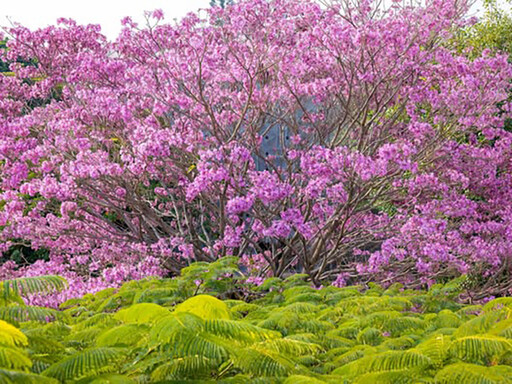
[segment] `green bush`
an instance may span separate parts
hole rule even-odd
[[[225,258],[211,264],[196,264],[184,270],[181,277],[174,279],[154,279],[129,282],[117,290],[110,289],[65,302],[59,311],[23,305],[20,294],[62,288],[63,281],[55,277],[32,278],[4,283],[0,327],[0,382],[19,383],[208,383],[509,383],[512,376],[512,298],[498,298],[484,305],[463,305],[456,301],[463,279],[444,285],[435,285],[427,291],[404,290],[398,285],[385,289],[375,285],[367,289],[356,287],[313,289],[300,275],[284,279],[270,279],[258,287],[245,283],[234,258]],[[246,300],[231,298],[237,289]]]

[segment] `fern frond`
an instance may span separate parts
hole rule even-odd
[[[105,329],[101,327],[91,327],[85,329],[81,331],[71,333],[64,338],[64,341],[75,346],[92,345],[94,341]]]
[[[120,358],[122,354],[122,349],[101,347],[86,350],[72,355],[57,362],[41,373],[44,376],[51,377],[62,381],[76,379],[102,371],[105,369],[112,369],[111,363]]]
[[[382,329],[386,331],[391,333],[392,336],[396,336],[400,335],[403,331],[412,331],[419,330],[425,328],[426,325],[423,319],[407,316],[400,316],[402,317],[391,318],[384,323]]]
[[[453,355],[467,362],[472,362],[477,363],[485,359],[488,360],[501,356],[504,352],[512,350],[512,344],[510,340],[501,337],[489,335],[479,335],[475,336],[469,336],[454,340],[449,348],[449,352]]]
[[[9,346],[26,346],[28,343],[27,337],[17,328],[10,324],[0,319],[0,343]]]
[[[460,326],[462,321],[461,317],[457,314],[449,310],[441,310],[437,315],[434,321],[436,328],[456,328]]]
[[[220,319],[229,320],[231,317],[229,313],[229,310],[226,304],[220,300],[212,296],[206,295],[199,295],[190,298],[175,307],[175,313],[185,312],[194,314],[205,320],[212,319]]]
[[[454,337],[461,337],[474,335],[487,333],[495,324],[499,322],[508,318],[509,316],[508,312],[504,310],[495,311],[486,313],[476,317],[462,324],[454,333]]]
[[[187,357],[177,358],[156,368],[151,375],[152,380],[157,381],[187,378],[194,378],[207,377],[209,373],[219,365],[219,361],[214,359],[209,359],[203,356],[185,356]]]
[[[0,369],[0,383],[13,384],[59,384],[59,382],[52,378],[41,376],[36,374]]]
[[[59,276],[49,275],[44,275],[42,276],[17,278],[10,280],[4,280],[1,289],[4,297],[9,297],[13,294],[23,296],[36,293],[46,293],[64,290],[68,285],[67,281],[63,278]]]
[[[373,384],[377,383],[382,384],[411,384],[418,383],[419,377],[421,377],[421,374],[414,370],[393,370],[391,371],[385,371],[368,373],[360,376],[355,379],[354,384]]]
[[[131,291],[125,290],[117,293],[108,297],[103,300],[99,301],[89,307],[97,312],[108,312],[116,310],[125,306],[131,305],[137,292],[136,290]],[[122,287],[126,289],[126,284]]]
[[[375,354],[376,348],[364,345],[359,345],[346,352],[340,355],[333,360],[338,365],[345,365],[349,363],[357,360],[368,354]]]
[[[155,303],[162,304],[171,301],[182,299],[182,292],[176,287],[167,287],[163,288],[155,288],[144,290],[138,293],[134,297],[133,302],[134,304],[141,303]]]
[[[246,348],[236,353],[232,358],[234,365],[246,373],[256,376],[271,376],[278,377],[286,376],[295,370],[295,364],[289,359],[275,352],[269,350],[267,351],[258,350],[250,348]]]
[[[181,357],[197,355],[216,360],[224,360],[230,355],[229,351],[233,348],[232,343],[228,343],[227,341],[205,332],[195,332],[186,331],[173,334],[168,344],[168,350],[175,356]]]
[[[491,300],[483,306],[483,311],[487,313],[488,312],[499,310],[504,309],[502,308],[507,308],[512,310],[512,297],[502,297]]]
[[[469,384],[503,384],[509,382],[508,378],[501,375],[498,370],[493,370],[494,367],[489,368],[483,366],[465,363],[458,363],[447,366],[437,373],[435,377],[436,383],[443,384],[462,384],[460,383]]]
[[[380,344],[382,340],[382,332],[376,328],[368,327],[359,332],[357,336],[357,341],[362,344],[371,345],[375,346],[376,345]]]
[[[402,350],[409,349],[416,345],[417,341],[413,338],[409,336],[400,336],[402,337],[388,339],[382,343],[382,347],[393,350]]]
[[[252,312],[257,310],[260,309],[260,306],[250,303],[246,303],[242,302],[237,304],[230,307],[230,313],[236,318],[242,318],[246,316]],[[229,308],[229,304],[227,302],[228,306]]]
[[[73,326],[74,331],[78,331],[83,330],[89,327],[97,326],[106,327],[110,327],[115,326],[120,324],[119,320],[115,319],[111,313],[97,313],[77,323]]]
[[[238,321],[228,320],[206,320],[204,323],[204,330],[211,333],[225,338],[232,339],[242,340],[250,342],[272,339],[281,336],[277,332],[262,328],[251,324]]]
[[[23,350],[15,348],[6,347],[0,346],[0,367],[7,369],[20,370],[24,371],[29,369],[32,365],[32,361],[30,359]]]
[[[108,329],[97,336],[96,341],[96,345],[101,347],[124,346],[134,346],[144,341],[147,336],[149,328],[148,326],[139,324],[124,324],[122,325]]]
[[[408,350],[410,351],[388,351],[374,355],[365,356],[336,370],[332,373],[339,374],[359,375],[373,372],[401,370],[414,368],[419,369],[424,369],[432,365],[432,361],[426,356],[418,352]]]
[[[127,308],[119,310],[114,316],[114,319],[121,321],[125,323],[135,323],[140,324],[155,323],[163,318],[171,315],[170,311],[163,307],[156,304],[150,303],[141,303],[139,304],[135,304]]]
[[[57,339],[61,339],[65,337],[71,333],[72,327],[64,323],[60,322],[53,322],[45,324],[34,324],[38,327],[32,328],[24,329],[24,333],[28,336],[32,336],[53,337]]]
[[[296,375],[291,375],[285,380],[283,384],[325,384],[326,382],[313,377],[308,376]]]
[[[451,337],[439,334],[433,336],[428,339],[417,345],[415,349],[424,355],[430,358],[435,365],[442,365],[444,361],[448,358],[448,349],[451,343]]]
[[[315,291],[315,292],[304,293],[296,295],[293,295],[286,299],[286,303],[306,303],[310,304],[313,303],[318,304],[322,302],[323,301],[323,297],[319,293]]]
[[[364,317],[361,321],[361,327],[369,327],[382,328],[386,322],[392,319],[399,318],[403,316],[402,312],[394,311],[376,311],[378,312],[371,313]]]
[[[96,376],[89,377],[76,381],[76,384],[136,384],[136,381],[126,376],[117,374],[105,374]]]
[[[31,306],[12,305],[10,306],[0,306],[0,319],[15,324],[29,321],[44,322],[54,321],[58,319],[62,319],[66,316],[61,312],[50,308]]]
[[[309,302],[296,302],[283,307],[282,307],[281,311],[286,312],[292,312],[298,314],[311,314],[319,311],[320,307],[317,305],[313,304]]]
[[[159,345],[171,342],[176,333],[190,331],[196,331],[198,332],[203,329],[204,321],[197,316],[189,313],[172,313],[171,315],[163,318],[153,326],[151,327],[150,334],[150,340],[153,345]]]
[[[289,356],[293,356],[314,355],[323,349],[319,345],[315,344],[291,339],[285,338],[276,339],[270,340],[253,345],[253,348],[258,349],[275,351]]]
[[[27,335],[29,346],[29,351],[36,353],[52,354],[54,355],[60,352],[64,351],[65,347],[57,341],[46,337],[35,335],[31,335]]]

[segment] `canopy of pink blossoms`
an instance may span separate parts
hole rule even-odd
[[[69,20],[60,20],[58,25],[34,31],[18,26],[7,31],[8,49],[4,54],[16,76],[0,76],[0,197],[3,206],[0,218],[3,251],[18,243],[50,250],[50,260],[19,269],[9,261],[2,266],[3,276],[57,273],[72,279],[71,295],[146,276],[173,274],[192,261],[210,261],[226,255],[239,255],[247,273],[262,277],[304,271],[316,282],[335,278],[337,284],[371,278],[417,285],[465,273],[499,276],[510,272],[512,251],[512,183],[511,132],[504,127],[511,108],[507,98],[512,72],[506,56],[487,52],[473,60],[450,48],[451,33],[466,24],[464,1],[428,0],[426,6],[404,7],[396,2],[387,9],[375,8],[371,1],[335,1],[328,8],[305,0],[250,0],[223,9],[211,8],[205,20],[192,13],[177,24],[164,24],[161,12],[154,12],[147,27],[138,27],[128,17],[118,40],[109,43],[96,26],[80,26]],[[16,63],[20,58],[33,61],[33,66]]]

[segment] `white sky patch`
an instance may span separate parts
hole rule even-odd
[[[180,19],[188,13],[209,7],[209,0],[77,0],[0,0],[0,26],[7,27],[13,22],[17,22],[31,29],[42,28],[56,23],[57,19],[61,17],[72,18],[80,24],[101,24],[102,32],[110,39],[115,39],[121,29],[121,19],[128,16],[140,24],[144,24],[144,11],[150,11],[161,8],[164,12],[166,21],[170,21],[174,19]],[[472,14],[481,14],[483,9],[481,0],[477,0],[472,10]],[[500,0],[504,5],[507,0]]]
[[[196,11],[201,8],[209,8],[209,0],[89,0],[85,1],[81,0],[0,0],[0,26],[10,26],[12,22],[17,22],[31,29],[36,29],[56,24],[56,20],[61,17],[72,18],[80,24],[101,24],[102,32],[110,39],[115,39],[121,29],[121,19],[128,16],[140,24],[145,24],[144,11],[152,11],[156,9],[163,9],[166,22],[175,19],[180,19],[188,13]]]

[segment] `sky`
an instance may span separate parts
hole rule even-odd
[[[0,0],[0,26],[10,26],[11,21],[19,23],[31,29],[48,26],[55,23],[57,19],[61,17],[72,18],[80,24],[101,24],[103,34],[112,39],[116,37],[121,28],[120,20],[126,16],[130,16],[135,22],[144,23],[144,11],[148,10],[163,9],[166,20],[179,19],[188,13],[203,8],[209,7],[209,0],[85,0]]]
[[[74,19],[81,24],[101,24],[102,32],[110,39],[115,39],[121,28],[120,20],[125,16],[129,16],[139,23],[144,23],[144,10],[163,9],[167,20],[179,19],[188,13],[209,6],[209,0],[86,0],[0,0],[0,26],[9,26],[11,22],[17,22],[32,29],[43,27],[54,24],[59,17],[65,17]],[[482,9],[481,0],[478,0],[473,8],[475,13]]]

